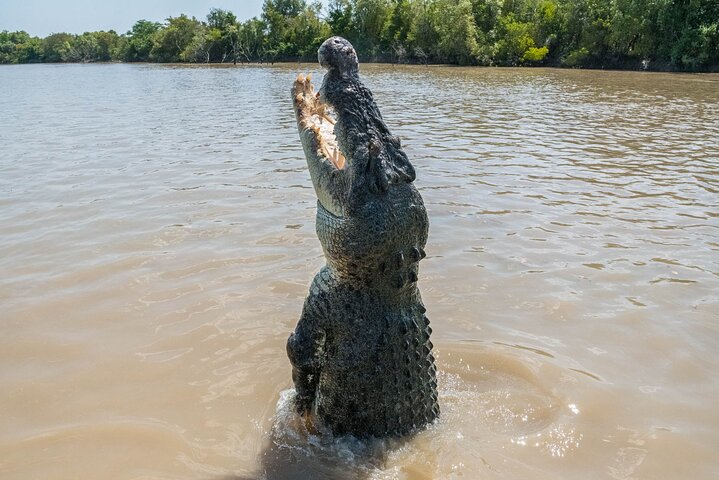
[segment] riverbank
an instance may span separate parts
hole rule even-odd
[[[674,73],[689,73],[704,74],[719,73],[719,65],[710,66],[702,70],[684,70],[673,68],[671,64],[664,62],[641,61],[609,62],[605,64],[595,64],[584,66],[570,66],[554,64],[520,65],[515,66],[497,65],[466,65],[439,63],[402,62],[402,63],[379,61],[364,61],[363,65],[409,66],[433,68],[492,68],[509,69],[513,68],[530,69],[587,70],[612,71]],[[217,62],[202,63],[182,62],[133,62],[115,61],[81,62],[31,62],[23,65],[68,65],[77,64],[81,65],[126,64],[169,66],[226,68],[249,66],[265,66],[303,64],[311,65],[317,62],[312,59],[304,59],[300,60],[281,60],[273,62],[256,61],[252,62],[223,63]]]

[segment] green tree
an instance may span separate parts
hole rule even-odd
[[[16,45],[10,38],[10,33],[7,31],[2,31],[0,34],[0,63],[5,64],[17,63]]]
[[[195,56],[196,52],[195,48],[197,40],[196,35],[205,33],[203,32],[204,25],[194,17],[190,18],[183,14],[177,17],[168,17],[166,26],[155,33],[153,40],[153,46],[150,54],[160,62],[175,62],[186,61]]]
[[[669,62],[677,68],[687,70],[698,70],[719,65],[719,3],[711,0],[694,0],[686,2],[666,2],[658,17],[659,30],[662,32],[657,42],[657,55],[660,60]]]
[[[657,32],[659,11],[662,6],[660,2],[652,0],[612,0],[611,22],[609,28],[608,43],[613,54],[618,57],[624,57],[640,59],[650,59],[656,51],[656,41],[659,37]]]
[[[63,56],[73,40],[73,36],[67,33],[54,33],[43,39],[41,43],[41,48],[43,61],[53,63],[64,61]]]
[[[537,47],[531,33],[532,25],[527,22],[523,22],[516,19],[514,12],[500,18],[498,32],[499,39],[495,45],[495,50],[494,59],[498,64],[512,66],[519,65],[530,48]]]
[[[387,43],[398,42],[402,44],[406,43],[411,28],[413,11],[409,0],[393,0],[391,8],[391,13],[389,17],[389,22],[386,31]]]
[[[238,60],[243,61],[250,62],[254,60],[262,62],[265,58],[266,39],[265,35],[266,25],[261,19],[253,18],[241,24],[238,30],[237,47],[237,52]]]
[[[263,7],[262,16],[267,28],[267,52],[271,58],[283,58],[289,56],[297,55],[298,45],[288,43],[292,20],[305,10],[308,4],[303,0],[265,0]]]
[[[266,32],[265,53],[271,59],[310,58],[315,56],[316,50],[324,39],[331,34],[330,27],[319,17],[322,6],[320,2],[309,4],[301,0],[266,0],[263,6],[262,18],[267,28]]]
[[[571,66],[602,66],[610,56],[608,36],[611,23],[611,10],[608,0],[576,0],[576,2],[568,2],[564,7],[564,13],[566,20],[566,34],[560,47],[563,65]]]
[[[81,35],[74,36],[70,39],[66,39],[59,53],[62,60],[68,62],[85,62],[108,61],[112,59],[118,44],[118,35],[113,31],[100,31],[98,32],[86,32]]]
[[[561,47],[567,40],[567,28],[566,7],[564,7],[560,0],[538,0],[532,21],[536,25],[534,38],[539,48],[546,47],[549,54],[548,59],[554,63],[559,63],[561,56]]]
[[[0,63],[29,63],[42,61],[42,45],[41,40],[37,37],[31,37],[26,31],[17,31],[13,32],[3,31],[0,34]]]
[[[220,41],[221,32],[216,29],[211,29],[205,24],[200,22],[194,30],[193,36],[190,40],[178,54],[168,61],[176,62],[207,63],[214,61],[212,58],[212,52],[215,46]]]
[[[236,16],[231,12],[216,8],[212,8],[207,16],[207,26],[210,30],[209,37],[212,43],[210,51],[211,61],[223,63],[227,60],[232,59],[236,64],[237,56],[237,43],[239,30]]]
[[[395,60],[401,63],[409,52],[409,44],[408,40],[412,26],[413,18],[413,10],[411,6],[410,0],[393,0],[391,6],[391,13],[390,13],[387,27],[384,32],[385,37],[382,43],[389,46]]]
[[[81,35],[73,36],[71,40],[66,42],[61,52],[61,57],[64,62],[89,62],[94,59],[97,48],[97,42],[95,37],[91,32],[86,32]]]
[[[437,28],[438,6],[436,1],[432,0],[430,1],[415,1],[413,5],[413,10],[412,21],[407,40],[411,56],[423,63],[435,60],[440,57],[436,56],[437,45],[439,41],[439,33]]]
[[[129,43],[129,38],[125,35],[118,35],[117,40],[114,46],[110,52],[110,61],[125,61],[128,53]]]
[[[360,53],[373,58],[380,56],[383,51],[386,51],[389,46],[385,41],[387,37],[385,33],[390,22],[390,15],[392,11],[389,0],[356,0],[354,8],[354,18],[353,22],[357,30],[357,36],[355,43]]]
[[[325,39],[330,36],[330,30],[327,24],[321,20],[319,16],[321,8],[321,3],[315,3],[305,7],[301,13],[291,19],[285,40],[286,44],[291,47],[288,52],[301,58],[308,59],[315,57],[318,48]]]
[[[328,8],[327,22],[333,35],[337,35],[346,38],[352,42],[356,41],[356,36],[357,30],[354,21],[354,15],[353,2],[349,0],[330,0]]]
[[[492,30],[496,28],[500,14],[501,14],[502,5],[500,0],[471,0],[471,7],[475,25],[478,30],[486,35],[490,34]]]
[[[479,46],[477,42],[477,30],[470,0],[439,0],[437,8],[437,24],[436,29],[439,36],[439,41],[437,47],[437,54],[447,63],[469,64],[475,63],[479,52]]]
[[[128,41],[125,53],[125,60],[132,62],[137,61],[149,61],[151,58],[151,51],[153,47],[154,37],[161,28],[161,24],[145,20],[139,20],[133,26],[131,30],[127,32]]]
[[[92,32],[95,38],[96,46],[95,56],[94,60],[105,62],[113,60],[115,57],[115,53],[118,47],[119,41],[119,36],[113,29],[108,31]]]

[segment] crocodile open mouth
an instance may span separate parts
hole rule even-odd
[[[298,122],[301,128],[311,130],[314,134],[318,155],[323,157],[337,169],[344,169],[347,164],[346,158],[340,150],[334,130],[336,121],[328,105],[321,101],[319,93],[315,91],[311,81],[311,75],[304,76],[300,73],[294,84],[294,99]]]

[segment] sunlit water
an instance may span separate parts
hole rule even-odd
[[[284,344],[298,317],[309,282],[324,260],[314,229],[315,200],[296,131],[288,93],[293,78],[313,65],[220,68],[183,68],[140,65],[37,65],[0,67],[0,479],[270,479],[719,479],[719,76],[557,70],[366,66],[361,69],[388,123],[414,162],[432,226],[419,282],[433,327],[440,374],[441,421],[411,439],[364,443],[305,428],[290,412],[291,380]]]

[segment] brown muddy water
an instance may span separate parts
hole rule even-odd
[[[369,443],[306,432],[289,411],[290,369],[283,346],[300,313],[309,282],[324,260],[314,229],[315,200],[294,122],[288,91],[295,76],[316,66],[185,68],[139,65],[38,65],[0,67],[0,479],[13,479],[562,479],[716,479],[719,473],[719,76],[560,70],[366,66],[361,69],[391,129],[400,136],[415,166],[432,225],[419,283],[433,327],[440,374],[442,419],[428,430],[403,441]]]

